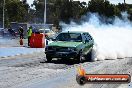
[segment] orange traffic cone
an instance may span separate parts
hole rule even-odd
[[[23,41],[21,37],[20,42],[19,40],[21,47],[23,45]]]
[[[84,76],[86,73],[84,69],[80,66],[78,68],[78,73],[80,76]]]

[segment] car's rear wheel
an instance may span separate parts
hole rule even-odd
[[[52,57],[51,57],[48,55],[46,55],[47,62],[51,62],[52,61]]]

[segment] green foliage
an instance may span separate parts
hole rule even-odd
[[[35,16],[39,18],[38,19],[37,21],[41,23],[43,22],[43,19],[42,19],[44,16],[44,0],[34,0],[33,4],[35,7]]]
[[[60,21],[62,21],[66,23],[70,23],[70,19],[71,20],[78,22],[80,22],[79,21],[81,17],[82,16],[88,13],[88,12],[97,13],[103,17],[107,19],[108,18],[112,18],[116,16],[121,17],[121,12],[126,10],[129,15],[128,19],[132,20],[132,4],[125,4],[120,3],[117,5],[112,4],[107,0],[92,0],[88,2],[88,5],[86,2],[82,2],[70,0],[47,0],[47,19],[47,23],[52,23],[58,25]],[[27,3],[27,0],[5,0],[5,22],[7,26],[10,22],[28,22],[39,23],[43,23],[44,11],[44,0],[34,0],[33,4],[31,5],[35,7],[35,9],[31,9]],[[0,21],[2,21],[3,15],[3,0],[0,0]]]
[[[4,1],[0,0],[0,21],[4,20],[3,19],[3,2]]]
[[[27,21],[26,15],[28,14],[28,8],[29,8],[28,4],[20,2],[19,0],[8,0],[8,2],[6,2],[6,12],[5,12],[8,16],[9,21],[12,22],[18,22],[16,21],[20,22],[24,22]]]
[[[66,23],[70,23],[70,20],[73,20],[77,22],[81,17],[82,16],[88,13],[88,12],[97,13],[102,16],[106,18],[107,21],[107,18],[112,18],[116,16],[121,17],[121,12],[127,10],[130,14],[129,5],[128,7],[126,3],[125,7],[124,4],[120,4],[120,3],[117,5],[112,4],[107,0],[92,0],[88,2],[88,6],[86,2],[82,2],[70,0],[46,0],[48,1],[47,8],[47,23],[52,23],[57,24],[61,21],[65,22]],[[36,9],[36,16],[38,19],[42,19],[43,18],[43,14],[44,0],[37,0],[38,1],[34,0],[37,2],[40,2],[41,1],[41,5],[40,3],[34,3],[34,5]],[[43,22],[42,20],[41,22]]]
[[[86,3],[86,2],[79,3],[81,2],[77,1],[76,2],[71,0],[48,0],[47,5],[47,23],[53,23],[57,25],[59,22],[60,21],[65,21],[63,22],[69,23],[71,19],[76,20],[78,20],[83,15],[86,13],[87,13],[87,7],[85,7]],[[37,19],[41,19],[37,21],[44,22],[40,20],[43,18],[44,6],[44,0],[40,1],[40,0],[35,1],[37,0],[34,0],[34,4],[33,4],[35,7],[36,11],[36,15]]]
[[[131,22],[132,20],[132,4],[131,4],[127,6],[127,10],[129,15],[128,19],[129,18]]]
[[[10,22],[27,22],[28,20],[27,21],[28,16],[28,12],[29,6],[26,2],[26,0],[21,1],[19,0],[5,0],[5,13],[4,11],[5,15],[5,26],[8,26]],[[4,14],[3,13],[3,9],[2,11],[3,7],[3,0],[1,0],[0,3],[0,8],[1,12],[0,15]],[[4,17],[2,16],[1,15],[2,18],[0,18],[1,19]],[[2,7],[1,5],[2,3]]]
[[[90,2],[89,0],[88,6],[88,10],[91,12],[96,12],[100,14],[101,15],[108,17],[112,17],[119,14],[119,9],[118,9],[114,6],[116,5],[110,4],[110,2],[106,0],[107,1],[101,0],[91,0]],[[117,12],[116,13],[116,11],[117,11]]]

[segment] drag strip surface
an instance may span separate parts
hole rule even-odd
[[[44,62],[46,61],[45,55],[42,51],[38,53],[26,55],[17,56],[4,58],[0,58],[0,88],[63,88],[70,88],[68,87],[75,88],[81,88],[79,87],[88,88],[122,88],[119,86],[123,86],[123,88],[127,88],[130,86],[127,84],[85,84],[84,86],[80,86],[76,81],[77,68],[81,65],[86,71],[89,75],[91,73],[94,74],[105,74],[103,73],[110,74],[119,74],[125,73],[123,74],[128,74],[128,73],[132,75],[132,67],[131,69],[132,63],[132,58],[128,58],[113,60],[108,60],[92,62],[86,62],[77,64],[72,61],[56,60],[55,58],[52,63],[48,63]],[[131,82],[130,85],[131,87]]]

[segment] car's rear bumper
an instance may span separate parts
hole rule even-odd
[[[62,57],[69,58],[74,58],[78,55],[77,52],[47,52],[46,50],[45,54],[53,58],[64,58]]]

